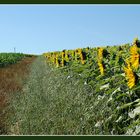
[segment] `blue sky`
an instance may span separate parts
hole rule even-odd
[[[117,45],[127,43],[131,43],[135,37],[140,37],[140,5],[93,5],[12,5],[0,5],[0,52],[13,52],[15,47],[17,52],[36,54],[41,54],[44,52],[67,49],[72,49],[85,47],[89,46],[91,47],[111,45]]]

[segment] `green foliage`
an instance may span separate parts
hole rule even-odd
[[[0,53],[0,67],[4,67],[8,65],[13,64],[20,60],[24,57],[24,54],[20,53]]]

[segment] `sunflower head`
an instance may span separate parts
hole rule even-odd
[[[139,48],[138,48],[136,43],[134,43],[134,44],[130,49],[130,54],[131,54],[130,58],[130,62],[132,66],[134,69],[138,69],[139,65],[139,61],[140,57],[139,52]]]
[[[134,73],[131,68],[132,67],[124,67],[125,76],[127,81],[127,84],[130,89],[135,86],[136,82],[135,74]]]
[[[99,61],[98,60],[98,64],[101,75],[104,75],[104,68],[103,64]]]
[[[139,49],[135,43],[130,49],[130,54],[133,55],[138,54],[138,51]]]
[[[136,55],[132,55],[130,58],[130,61],[132,66],[134,69],[138,69],[139,65],[139,54],[134,54]]]
[[[98,59],[101,60],[103,59],[103,48],[98,48]]]

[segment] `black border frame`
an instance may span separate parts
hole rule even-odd
[[[140,4],[140,0],[0,0],[0,4]]]

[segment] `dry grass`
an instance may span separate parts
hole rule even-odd
[[[8,99],[10,95],[11,94],[18,91],[22,90],[23,81],[27,74],[28,74],[29,70],[29,65],[34,61],[36,57],[27,57],[17,63],[4,68],[0,68],[0,113],[0,134],[5,134],[6,132],[6,122],[5,124],[8,112],[7,114],[6,108],[8,105]]]

